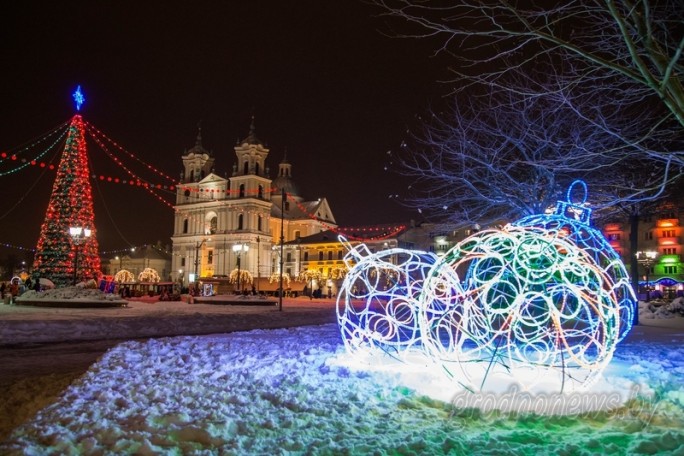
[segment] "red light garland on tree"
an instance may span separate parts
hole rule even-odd
[[[100,260],[98,253],[91,186],[89,179],[88,164],[83,121],[80,115],[75,115],[71,121],[65,146],[61,157],[46,214],[38,241],[33,268],[36,274],[49,279],[59,286],[71,283],[75,275],[78,280],[89,279],[100,275]],[[91,229],[91,236],[83,239],[81,245],[76,245],[69,233],[69,228],[76,226]],[[75,254],[78,254],[77,270],[75,273],[76,261]]]

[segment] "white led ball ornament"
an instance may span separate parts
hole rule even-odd
[[[422,291],[422,285],[427,273],[437,260],[436,256],[430,253],[420,252],[397,248],[371,253],[363,243],[349,250],[344,262],[352,266],[344,279],[337,301],[337,317],[343,340],[349,353],[364,356],[368,354],[386,354],[393,357],[403,357],[411,347],[420,346],[421,342],[418,320],[418,297]]]

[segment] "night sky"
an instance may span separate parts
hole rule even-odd
[[[409,129],[417,126],[416,117],[441,100],[447,89],[437,81],[446,78],[446,63],[432,56],[432,43],[387,37],[390,26],[375,7],[359,1],[273,1],[157,2],[143,1],[79,2],[15,2],[3,8],[0,32],[3,67],[0,88],[0,151],[13,151],[66,121],[76,112],[70,95],[80,83],[86,97],[82,117],[133,154],[174,177],[179,177],[182,153],[194,145],[200,119],[204,146],[215,154],[217,175],[231,171],[235,156],[233,145],[248,134],[251,115],[255,116],[257,136],[271,149],[268,162],[273,179],[285,151],[293,169],[293,176],[306,200],[326,196],[339,225],[346,226],[407,221],[420,216],[403,208],[389,195],[404,194],[407,184],[396,174],[385,171],[388,150],[396,150]],[[100,250],[108,251],[160,240],[170,245],[173,211],[141,190],[101,182],[93,187]],[[0,212],[0,243],[35,248],[55,173],[32,167],[1,177],[3,202]],[[89,155],[94,172],[121,178],[126,177],[96,145],[89,141]],[[3,248],[0,253],[24,255],[21,250]],[[140,173],[143,167],[130,160],[131,168]],[[4,163],[0,171],[11,169]]]

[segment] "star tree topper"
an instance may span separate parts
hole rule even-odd
[[[80,111],[80,106],[84,103],[85,99],[84,95],[81,91],[81,87],[82,86],[78,85],[76,90],[73,94],[73,98],[75,102],[77,111]]]

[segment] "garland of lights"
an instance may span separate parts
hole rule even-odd
[[[37,154],[34,158],[30,159],[22,158],[20,160],[16,154],[9,155],[5,152],[0,153],[0,163],[6,161],[7,158],[12,161],[20,161],[21,165],[6,171],[0,172],[0,176],[4,176],[18,171],[31,165],[43,168],[47,166],[51,169],[55,169],[54,165],[48,165],[44,162],[40,162],[38,161],[59,144],[66,135],[69,129],[63,127],[67,124],[62,124],[56,129],[54,129],[31,144],[25,147],[20,153],[28,149],[45,141],[54,134],[59,133],[55,140],[50,144],[41,152]]]
[[[365,255],[360,254],[366,247],[359,246],[351,250],[347,258],[358,261],[345,280],[338,301],[338,322],[345,345],[350,353],[364,357],[381,351],[404,360],[418,358],[423,365],[427,361],[468,390],[481,390],[495,387],[497,379],[513,382],[529,390],[550,391],[557,387],[562,392],[585,389],[595,381],[610,361],[617,344],[629,332],[635,300],[624,265],[599,232],[588,225],[590,211],[583,205],[569,202],[574,183],[568,191],[567,202],[558,202],[556,214],[529,217],[500,229],[484,230],[461,241],[437,262],[420,252],[400,252],[396,249]],[[379,270],[396,268],[401,286],[386,288],[378,287]],[[396,266],[387,261],[394,254],[406,259]],[[359,312],[352,299],[363,299],[366,303]]]

